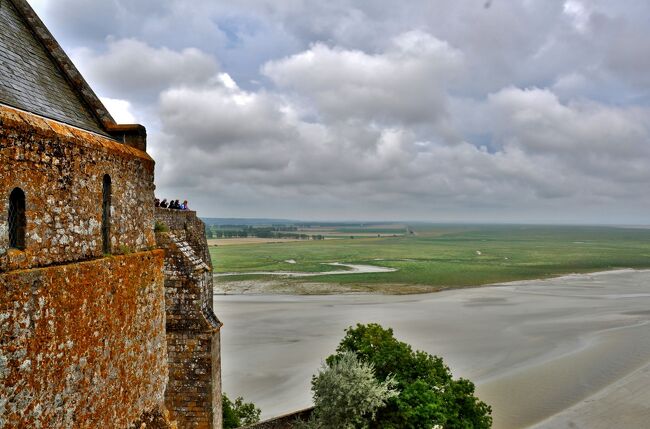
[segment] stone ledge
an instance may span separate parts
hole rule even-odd
[[[34,134],[46,138],[50,138],[55,137],[65,141],[71,141],[82,146],[103,150],[107,150],[126,157],[137,157],[150,164],[153,173],[153,159],[145,152],[132,146],[127,145],[105,136],[54,120],[50,119],[13,107],[2,104],[0,104],[0,125],[4,128],[15,128],[19,133],[30,135]]]
[[[111,260],[115,260],[145,256],[148,254],[152,254],[158,257],[164,257],[164,249],[153,249],[151,250],[143,251],[126,254],[107,255],[103,257],[84,260],[59,263],[43,266],[0,272],[0,277],[4,275],[36,272],[40,271],[60,268],[64,268],[67,266],[75,266],[91,264],[95,264],[102,261]],[[9,252],[24,253],[24,252],[12,249]]]

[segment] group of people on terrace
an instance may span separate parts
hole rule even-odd
[[[171,209],[180,210],[189,210],[188,201],[184,200],[181,204],[178,199],[176,200],[171,200],[169,203],[166,198],[161,201],[157,198],[155,198],[154,203],[155,207],[167,208]]]

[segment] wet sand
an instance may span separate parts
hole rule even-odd
[[[441,291],[441,287],[422,285],[396,284],[380,284],[348,283],[343,284],[305,281],[296,282],[287,277],[276,277],[274,278],[239,280],[233,281],[220,278],[214,283],[214,293],[220,295],[239,295],[246,294],[269,295],[330,295],[361,294],[378,295],[382,294],[391,295],[405,295],[429,293]]]
[[[215,310],[225,324],[222,333],[223,384],[229,396],[242,395],[262,408],[264,418],[310,405],[310,379],[324,358],[333,352],[346,327],[355,323],[377,322],[394,328],[396,336],[418,348],[442,356],[455,374],[476,381],[478,396],[493,406],[496,428],[517,428],[534,426],[546,428],[643,427],[650,417],[650,271],[626,271],[568,276],[550,280],[519,282],[504,285],[409,296],[374,296],[362,295],[330,296],[215,296]]]

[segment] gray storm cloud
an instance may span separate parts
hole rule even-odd
[[[644,192],[650,179],[650,68],[648,46],[650,5],[636,1],[625,5],[602,1],[492,2],[489,8],[477,1],[415,1],[400,7],[391,2],[242,1],[232,5],[205,1],[111,2],[64,1],[42,0],[36,4],[46,23],[59,35],[81,69],[102,96],[149,126],[151,151],[157,160],[158,193],[163,197],[189,198],[205,215],[253,217],[399,219],[485,221],[646,223],[650,199]],[[102,25],[88,26],[100,8],[105,15]],[[62,3],[75,13],[60,13]]]

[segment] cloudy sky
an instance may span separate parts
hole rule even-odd
[[[311,219],[599,223],[650,224],[650,2],[643,0],[415,0],[400,2],[383,0],[30,0],[32,4],[119,122],[140,122],[148,128],[150,151],[157,161],[156,179],[159,197],[187,199],[203,216]]]

